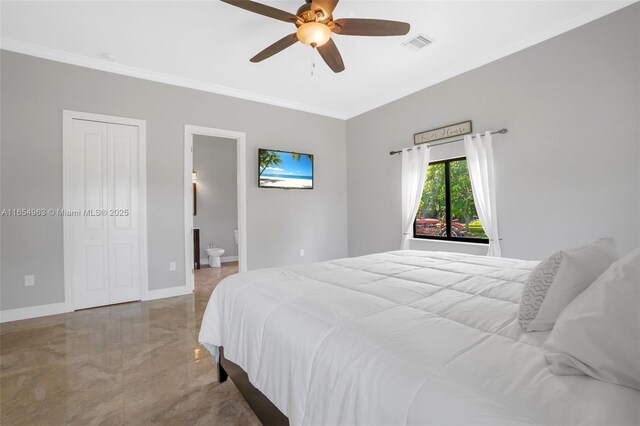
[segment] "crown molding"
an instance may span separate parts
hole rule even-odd
[[[0,37],[0,48],[4,50],[101,71],[187,88],[251,101],[344,120],[346,120],[346,115],[324,109],[283,99],[262,95],[225,86],[163,73],[116,63],[28,43],[5,37]]]

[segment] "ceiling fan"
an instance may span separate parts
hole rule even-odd
[[[296,15],[273,7],[249,0],[220,0],[226,3],[271,18],[295,24],[297,28],[296,32],[288,35],[277,41],[251,58],[251,62],[260,62],[278,53],[299,41],[315,48],[326,63],[336,73],[343,71],[345,67],[339,51],[331,37],[332,32],[340,35],[363,36],[395,36],[408,34],[411,26],[407,23],[394,21],[374,19],[342,18],[334,20],[332,14],[339,0],[304,0],[307,2],[299,8]]]

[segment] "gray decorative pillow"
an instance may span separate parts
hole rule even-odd
[[[610,238],[602,238],[579,247],[557,252],[537,266],[528,277],[523,290],[518,317],[521,325],[526,332],[551,330],[556,320],[564,308],[577,296],[581,293],[618,259],[614,240]]]
[[[562,252],[557,252],[534,268],[528,277],[525,284],[521,298],[518,317],[522,328],[528,331],[529,324],[534,320],[554,280],[562,261]]]

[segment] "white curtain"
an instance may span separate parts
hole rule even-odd
[[[430,148],[426,146],[416,146],[412,148],[406,148],[402,150],[402,236],[401,249],[409,249],[409,239],[413,234],[413,226],[425,183],[430,154]]]
[[[467,161],[476,209],[483,228],[489,240],[488,256],[501,257],[501,251],[496,208],[495,189],[495,181],[493,160],[492,139],[490,132],[486,131],[483,137],[478,133],[474,136],[470,135],[464,136],[464,142]]]

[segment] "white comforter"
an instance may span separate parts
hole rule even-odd
[[[398,251],[313,264],[260,270],[227,277],[214,291],[205,313],[199,340],[210,347],[224,346],[226,358],[244,368],[250,380],[290,419],[291,424],[328,425],[358,424],[363,425],[437,424],[480,425],[525,424],[640,424],[640,392],[583,376],[555,376],[549,372],[541,347],[549,332],[524,334],[516,318],[523,283],[536,262],[436,252]]]

